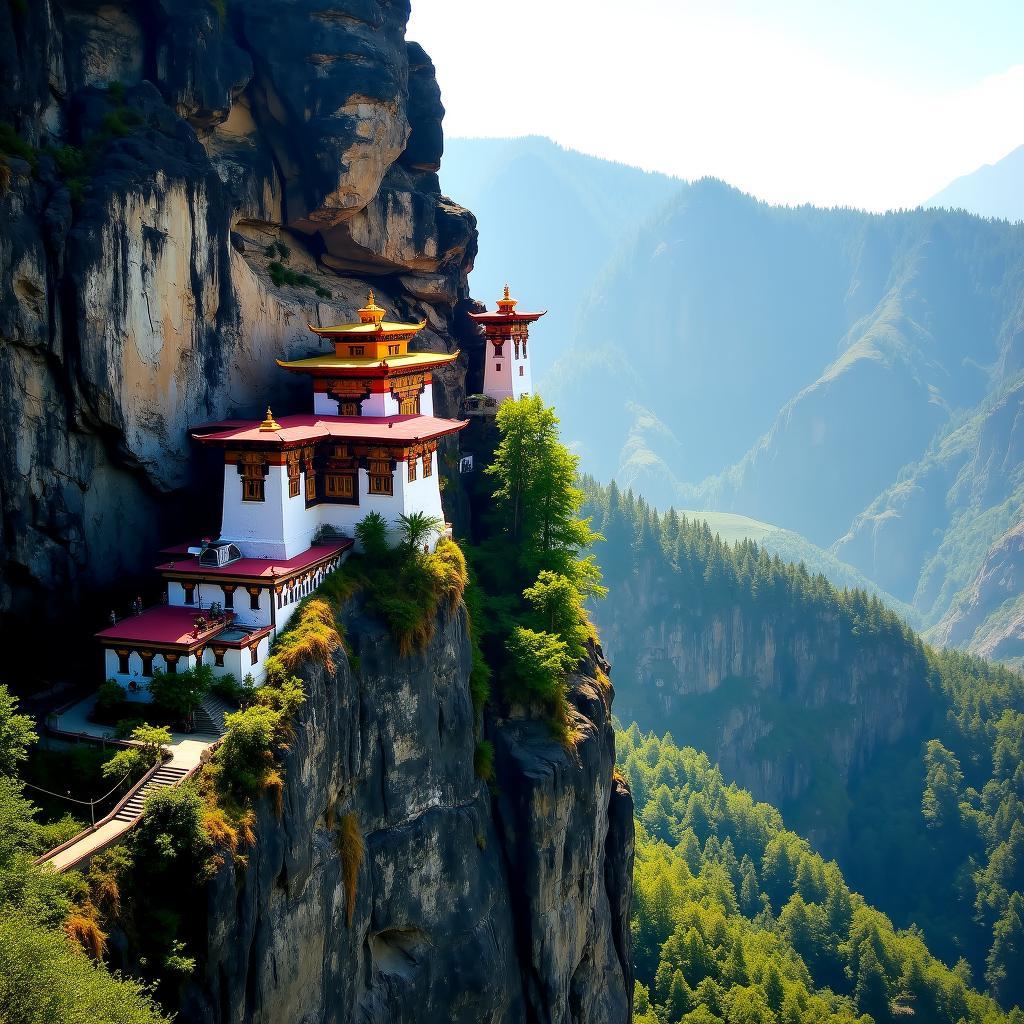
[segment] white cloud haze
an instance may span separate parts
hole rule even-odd
[[[545,135],[580,151],[687,178],[714,175],[772,202],[859,206],[873,210],[917,205],[958,176],[1000,158],[1024,141],[1024,63],[983,76],[972,63],[972,74],[916,75],[857,49],[859,41],[851,35],[848,46],[820,45],[772,16],[772,4],[763,4],[763,16],[738,13],[735,5],[663,0],[527,0],[498,4],[485,0],[415,0],[408,37],[422,42],[438,66],[448,137]]]

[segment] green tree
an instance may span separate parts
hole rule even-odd
[[[444,522],[442,518],[420,511],[407,514],[401,514],[398,519],[399,531],[402,537],[402,544],[407,552],[417,552],[435,537],[440,535],[444,529]]]
[[[575,664],[586,656],[586,643],[591,633],[587,626],[582,597],[572,580],[567,576],[547,570],[541,570],[535,583],[524,591],[524,596],[534,609],[536,624],[538,628],[556,636],[565,643],[567,654]]]
[[[0,685],[0,775],[14,775],[22,762],[27,758],[29,747],[36,742],[37,736],[31,716],[17,713],[18,702],[5,685]]]
[[[877,1024],[882,1024],[890,1019],[889,1006],[890,993],[887,980],[873,948],[870,943],[864,943],[860,955],[860,960],[854,995],[854,999],[858,1012],[870,1015]]]
[[[1006,910],[996,923],[993,932],[993,942],[987,961],[986,979],[1004,1006],[1016,1005],[1024,1007],[1024,909],[1024,897],[1017,891],[1010,896]]]

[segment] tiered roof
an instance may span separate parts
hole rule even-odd
[[[459,431],[468,425],[469,420],[453,420],[424,415],[402,415],[386,417],[336,417],[299,414],[281,417],[272,430],[265,427],[266,421],[228,421],[210,424],[193,430],[192,437],[201,443],[229,446],[257,444],[278,447],[294,447],[332,438],[341,441],[405,444],[431,440]]]

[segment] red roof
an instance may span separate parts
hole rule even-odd
[[[335,542],[314,545],[305,551],[287,560],[243,558],[222,566],[205,566],[199,564],[198,556],[187,556],[156,566],[157,571],[166,574],[185,574],[205,578],[228,577],[242,577],[254,579],[274,579],[292,575],[342,552],[353,546],[351,538]]]
[[[335,417],[311,415],[282,416],[278,421],[280,429],[272,431],[261,430],[259,420],[225,421],[192,428],[192,437],[200,442],[225,444],[256,443],[283,445],[294,445],[332,438],[342,441],[372,441],[398,444],[432,439],[462,430],[468,424],[469,420],[452,420],[423,415],[414,415],[383,417]]]
[[[512,323],[518,321],[534,322],[546,314],[547,310],[536,312],[528,312],[514,311],[510,313],[504,313],[500,311],[488,311],[480,313],[468,313],[469,317],[478,323],[493,324]]]
[[[99,632],[97,637],[111,647],[115,641],[193,647],[207,640],[223,629],[234,616],[228,611],[225,618],[212,624],[201,633],[194,633],[194,621],[202,612],[198,608],[166,605],[154,607],[143,612],[139,615],[127,618]]]

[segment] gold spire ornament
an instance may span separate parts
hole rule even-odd
[[[265,418],[258,428],[262,432],[272,432],[280,430],[281,426],[274,418],[270,407],[268,405]]]
[[[517,300],[511,299],[509,285],[506,283],[504,287],[504,297],[497,302],[498,308],[500,312],[509,315],[513,313],[514,309],[517,304]]]
[[[362,307],[358,312],[361,324],[380,324],[384,318],[385,310],[376,304],[374,291],[370,289],[366,306]]]

